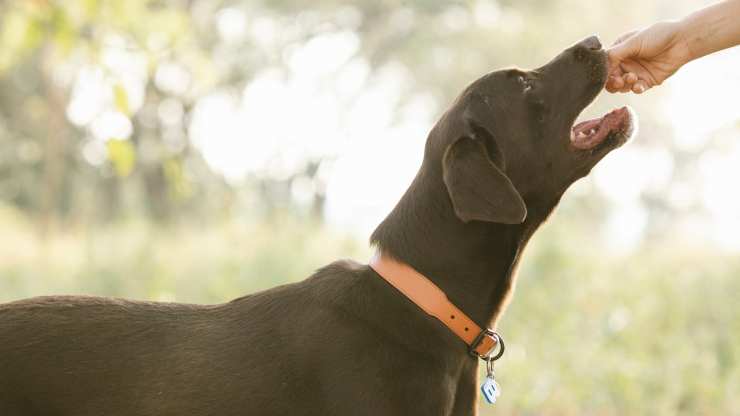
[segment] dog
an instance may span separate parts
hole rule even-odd
[[[419,308],[368,265],[344,259],[325,266],[303,281],[242,297],[224,304],[206,306],[75,296],[38,297],[0,305],[0,416],[226,415],[475,415],[478,404],[477,370],[479,364],[462,341],[441,322]],[[378,253],[416,270],[444,292],[449,300],[481,327],[496,326],[512,292],[516,266],[529,239],[553,210],[567,188],[633,134],[634,117],[628,108],[616,109],[601,118],[573,125],[578,115],[602,90],[607,76],[607,57],[597,38],[592,36],[568,48],[544,66],[533,70],[507,69],[489,73],[466,87],[428,134],[422,165],[406,193],[370,237]]]

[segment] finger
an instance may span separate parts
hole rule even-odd
[[[605,88],[606,91],[613,94],[619,92],[619,89],[612,86],[608,84],[606,84],[604,88]]]
[[[612,92],[616,92],[622,88],[623,88],[625,83],[624,82],[623,78],[620,76],[610,76],[608,80],[607,79],[606,87],[607,91]]]
[[[607,73],[611,76],[615,76],[619,77],[623,76],[624,71],[622,69],[620,65],[622,63],[616,60],[615,60],[608,56],[607,63]]]
[[[631,92],[633,84],[625,81],[619,89],[619,91],[620,93],[624,93]]]
[[[638,76],[633,72],[628,72],[623,76],[625,84],[633,84],[637,82],[638,80]]]
[[[615,92],[620,89],[622,84],[619,84],[618,81],[614,80],[609,80],[605,85],[605,89],[610,92]]]
[[[647,90],[648,86],[646,82],[642,80],[638,80],[632,87],[632,91],[637,94],[641,94]]]

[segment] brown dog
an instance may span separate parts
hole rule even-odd
[[[225,304],[209,306],[141,302],[89,297],[41,297],[0,305],[0,415],[72,415],[76,416],[125,415],[471,415],[476,413],[478,360],[469,356],[466,345],[437,320],[424,313],[366,265],[341,260],[322,268],[305,281],[246,296]],[[625,108],[573,127],[574,120],[602,89],[606,75],[606,55],[594,36],[567,49],[547,65],[532,71],[513,69],[490,73],[467,87],[429,134],[422,166],[405,195],[372,235],[372,243],[382,252],[417,269],[445,291],[450,300],[482,327],[495,325],[513,285],[513,271],[529,238],[555,207],[564,191],[632,133],[632,117]]]

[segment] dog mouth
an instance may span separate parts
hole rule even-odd
[[[590,150],[612,139],[616,139],[616,147],[624,144],[632,135],[634,123],[634,117],[631,110],[626,106],[621,108],[615,109],[601,117],[581,122],[574,125],[571,130],[570,141],[572,147],[581,150]]]

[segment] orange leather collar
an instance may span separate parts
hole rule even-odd
[[[428,314],[438,319],[469,346],[470,353],[484,359],[497,359],[503,352],[503,342],[496,357],[491,357],[492,353],[501,340],[497,333],[490,329],[482,329],[448,299],[444,291],[423,275],[408,265],[395,260],[380,253],[376,253],[369,264],[378,274]]]

